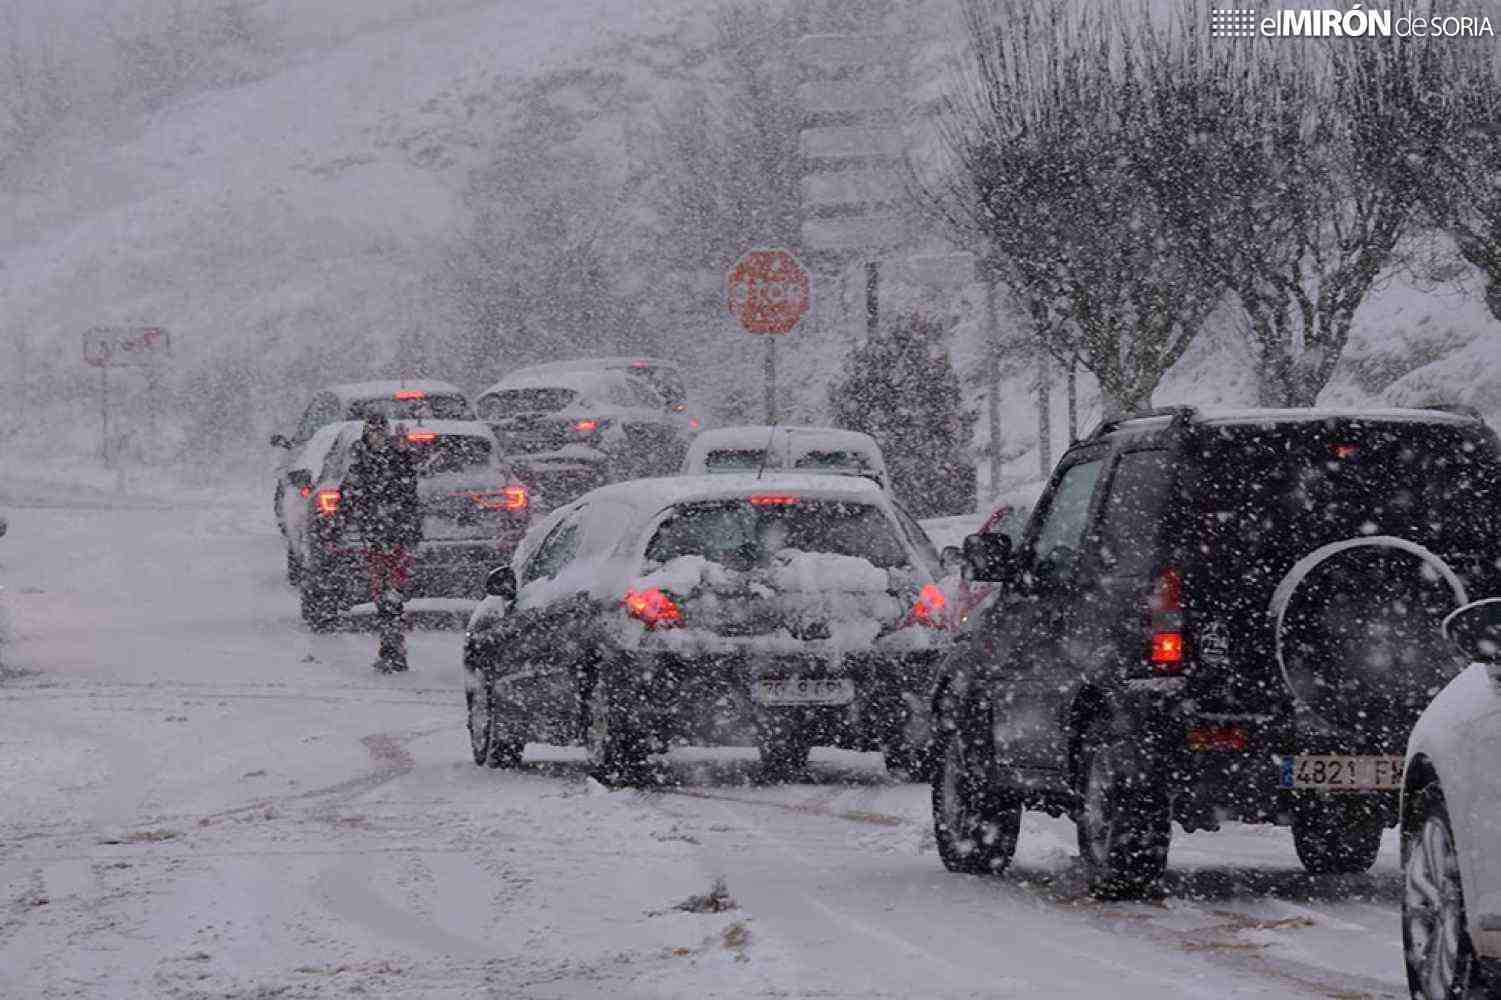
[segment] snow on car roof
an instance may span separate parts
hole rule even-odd
[[[390,380],[343,383],[330,386],[325,389],[347,402],[364,399],[393,398],[397,392],[410,391],[433,395],[451,395],[463,397],[463,391],[450,383],[434,380]]]
[[[1236,409],[1200,408],[1197,413],[1194,423],[1215,425],[1308,422],[1332,419],[1350,419],[1393,422],[1426,422],[1460,424],[1473,423],[1476,418],[1465,414],[1432,409],[1410,408],[1376,408],[1370,409],[1340,408]]]
[[[676,362],[656,358],[637,356],[615,356],[609,357],[586,358],[549,362],[525,367],[512,373],[511,377],[574,371],[622,370],[637,367],[663,368],[676,370],[679,366]]]
[[[581,392],[588,392],[604,386],[622,384],[628,376],[620,370],[561,370],[554,372],[544,372],[534,368],[515,371],[484,390],[480,395],[484,396],[503,391],[530,388],[566,388]]]

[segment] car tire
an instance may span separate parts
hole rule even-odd
[[[1384,826],[1381,817],[1358,801],[1313,798],[1305,800],[1295,807],[1292,827],[1295,849],[1302,865],[1309,874],[1319,875],[1359,874],[1371,869],[1379,853]]]
[[[502,769],[516,768],[521,762],[525,741],[506,737],[502,734],[497,703],[492,684],[487,679],[482,681],[479,690],[466,692],[467,723],[473,760],[476,765]]]
[[[1463,1000],[1481,993],[1482,975],[1469,934],[1457,852],[1444,798],[1436,782],[1409,797],[1408,813],[1403,822],[1402,861],[1404,876],[1402,923],[1405,968],[1411,996],[1417,1000]],[[1491,989],[1483,995],[1496,995]]]
[[[600,783],[609,787],[644,784],[649,776],[647,764],[648,746],[627,705],[606,678],[598,677],[592,685],[587,698],[586,738],[591,774]]]
[[[338,624],[340,611],[334,591],[315,571],[305,567],[299,578],[300,613],[304,621],[313,632],[332,632]]]
[[[1165,870],[1171,837],[1170,806],[1164,790],[1143,767],[1133,741],[1111,732],[1107,723],[1096,723],[1085,732],[1078,757],[1078,809],[1075,818],[1079,852],[1088,876],[1090,893],[1101,899],[1135,899],[1153,893]]]
[[[941,738],[936,749],[932,785],[932,807],[935,841],[940,858],[948,871],[969,874],[999,874],[1011,863],[1017,847],[1022,809],[1019,799],[974,779],[965,759],[962,736],[956,731],[950,731]]]

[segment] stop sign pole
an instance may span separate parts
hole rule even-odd
[[[761,248],[751,250],[742,255],[726,275],[726,299],[728,308],[747,333],[765,337],[765,406],[767,424],[777,424],[776,393],[776,339],[792,331],[811,308],[813,290],[811,274],[790,251],[783,248]]]

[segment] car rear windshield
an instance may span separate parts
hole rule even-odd
[[[699,555],[731,569],[746,570],[766,564],[775,553],[784,549],[857,557],[883,568],[909,565],[909,558],[889,517],[876,506],[855,502],[779,499],[772,503],[737,500],[703,502],[679,506],[662,522],[647,549],[647,560],[663,563],[684,555]]]
[[[867,456],[859,452],[843,450],[810,450],[798,457],[793,465],[798,469],[821,470],[863,474],[873,471],[873,467]]]
[[[355,401],[350,406],[347,419],[362,420],[374,413],[383,414],[391,419],[447,419],[460,420],[469,419],[469,410],[467,401],[463,396],[428,394],[408,399],[396,399],[392,397],[382,397]]]
[[[420,429],[410,433],[418,435],[418,440],[412,440],[409,436],[408,445],[416,462],[419,475],[430,476],[484,470],[492,467],[492,451],[491,442],[480,436],[459,434],[440,435],[431,440],[422,439]]]
[[[550,413],[559,411],[566,407],[574,400],[576,393],[571,389],[556,387],[535,388],[506,390],[487,395],[481,403],[481,419],[499,419],[529,413]]]
[[[765,453],[763,449],[716,449],[707,453],[705,460],[705,469],[710,472],[727,472],[759,469],[762,465]]]
[[[1202,530],[1233,547],[1241,557],[1311,547],[1344,538],[1381,534],[1397,535],[1430,545],[1442,554],[1487,551],[1496,535],[1498,468],[1494,448],[1474,430],[1448,425],[1346,420],[1333,420],[1278,427],[1235,426],[1210,429],[1199,449],[1197,482],[1183,484],[1196,496]]]

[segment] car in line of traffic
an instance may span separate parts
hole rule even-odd
[[[476,421],[428,420],[397,424],[397,443],[411,452],[417,466],[423,537],[415,552],[407,597],[481,598],[486,576],[493,566],[508,559],[526,532],[533,511],[529,491],[503,458],[488,425]],[[325,426],[314,435],[307,450],[318,464],[288,471],[287,482],[295,497],[287,502],[284,526],[289,573],[299,588],[301,615],[310,628],[320,631],[334,627],[350,609],[371,599],[365,564],[365,546],[342,501],[344,481],[364,423],[347,421]]]
[[[792,425],[720,427],[701,432],[688,449],[681,468],[682,475],[758,472],[826,473],[865,476],[886,490],[891,487],[882,451],[876,441],[865,433],[840,428]]]
[[[943,646],[939,556],[921,529],[875,484],[856,476],[743,474],[688,476],[636,481],[599,488],[556,512],[530,534],[510,565],[497,568],[468,626],[463,659],[469,733],[475,763],[514,767],[528,741],[587,745],[596,778],[611,784],[650,781],[647,757],[678,743],[757,745],[766,772],[780,777],[801,772],[815,744],[884,751],[888,766],[920,777],[927,769],[927,691]]]
[[[1398,823],[1406,744],[1416,719],[1454,672],[1453,659],[1438,651],[1441,621],[1472,596],[1501,594],[1501,457],[1495,433],[1474,415],[1436,410],[1340,411],[1208,411],[1179,406],[1108,422],[1063,455],[1017,547],[1003,534],[973,535],[964,542],[971,576],[996,587],[973,613],[939,672],[933,703],[937,763],[933,783],[934,830],[943,864],[957,872],[1000,872],[1015,852],[1023,809],[1073,817],[1083,862],[1096,895],[1129,897],[1154,892],[1165,869],[1174,821],[1186,831],[1213,830],[1227,820],[1290,826],[1297,855],[1310,874],[1351,874],[1371,867],[1385,830]]]

